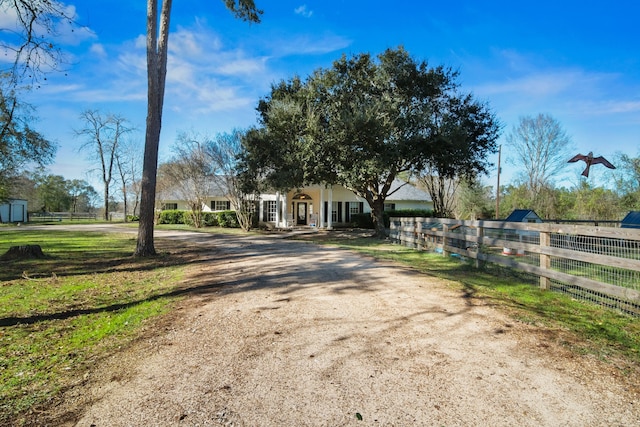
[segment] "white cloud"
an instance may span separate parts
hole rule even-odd
[[[580,83],[585,77],[578,72],[570,71],[560,71],[556,72],[543,72],[535,74],[530,74],[498,82],[492,82],[475,87],[475,92],[483,96],[489,96],[503,94],[510,94],[518,96],[526,96],[538,98],[556,95],[569,89]]]
[[[294,9],[294,13],[298,15],[300,15],[304,17],[309,18],[313,15],[313,11],[307,9],[306,3],[305,5],[302,5]]]
[[[284,40],[280,39],[274,41],[273,46],[274,56],[282,57],[292,55],[325,54],[341,50],[351,45],[352,40],[333,34],[328,33],[323,35],[302,35],[292,38]]]
[[[93,43],[95,44],[92,44],[89,50],[91,53],[99,57],[106,58],[107,54],[105,48],[102,44],[97,43]]]

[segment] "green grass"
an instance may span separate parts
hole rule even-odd
[[[174,293],[185,273],[178,256],[164,255],[150,259],[136,259],[131,256],[135,246],[135,237],[123,234],[81,233],[50,230],[44,232],[31,230],[4,228],[0,231],[0,254],[4,254],[11,245],[40,244],[46,259],[0,261],[0,425],[17,418],[18,414],[44,404],[62,390],[72,385],[97,361],[140,336],[142,328],[158,316],[168,311],[176,298]]]
[[[588,353],[603,359],[617,360],[621,358],[629,365],[640,366],[640,319],[636,318],[593,304],[574,300],[567,296],[559,293],[540,290],[532,276],[488,263],[477,269],[471,262],[463,261],[459,258],[447,257],[437,254],[420,251],[371,238],[341,239],[325,238],[318,242],[354,250],[381,259],[392,260],[409,266],[423,273],[446,279],[452,287],[463,292],[467,297],[501,307],[517,320],[562,332],[560,341],[580,354]]]

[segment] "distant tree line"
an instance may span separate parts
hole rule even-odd
[[[99,196],[93,187],[85,181],[76,179],[68,180],[61,176],[46,173],[42,171],[25,172],[18,176],[14,177],[14,191],[22,198],[27,200],[29,212],[95,212]]]

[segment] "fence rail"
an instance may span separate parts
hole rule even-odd
[[[445,255],[455,254],[475,260],[477,267],[483,262],[494,263],[529,273],[537,276],[540,288],[568,293],[573,297],[616,308],[640,316],[640,230],[610,227],[542,223],[521,223],[501,221],[466,221],[431,218],[394,218],[391,223],[390,237],[394,242],[419,249],[441,252]]]
[[[34,222],[38,221],[43,222],[57,221],[68,220],[76,220],[91,219],[95,220],[98,216],[94,213],[82,212],[34,212],[29,214],[28,218],[30,222]]]

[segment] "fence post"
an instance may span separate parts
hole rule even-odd
[[[446,246],[448,245],[448,238],[446,234],[449,230],[449,228],[448,224],[444,223],[442,228],[443,230],[443,248],[442,252],[444,257],[448,257],[450,256],[450,252],[446,250]]]
[[[478,225],[477,230],[477,241],[476,239],[477,249],[475,263],[475,268],[480,268],[481,264],[481,262],[479,256],[481,253],[482,244],[484,235],[484,227]]]
[[[550,237],[550,233],[546,231],[540,231],[539,243],[541,251],[540,254],[540,268],[547,270],[551,268],[551,256],[546,254],[542,253],[542,249],[546,247],[550,247],[551,241]],[[548,277],[540,276],[540,288],[543,290],[548,290],[550,287],[550,280]]]

